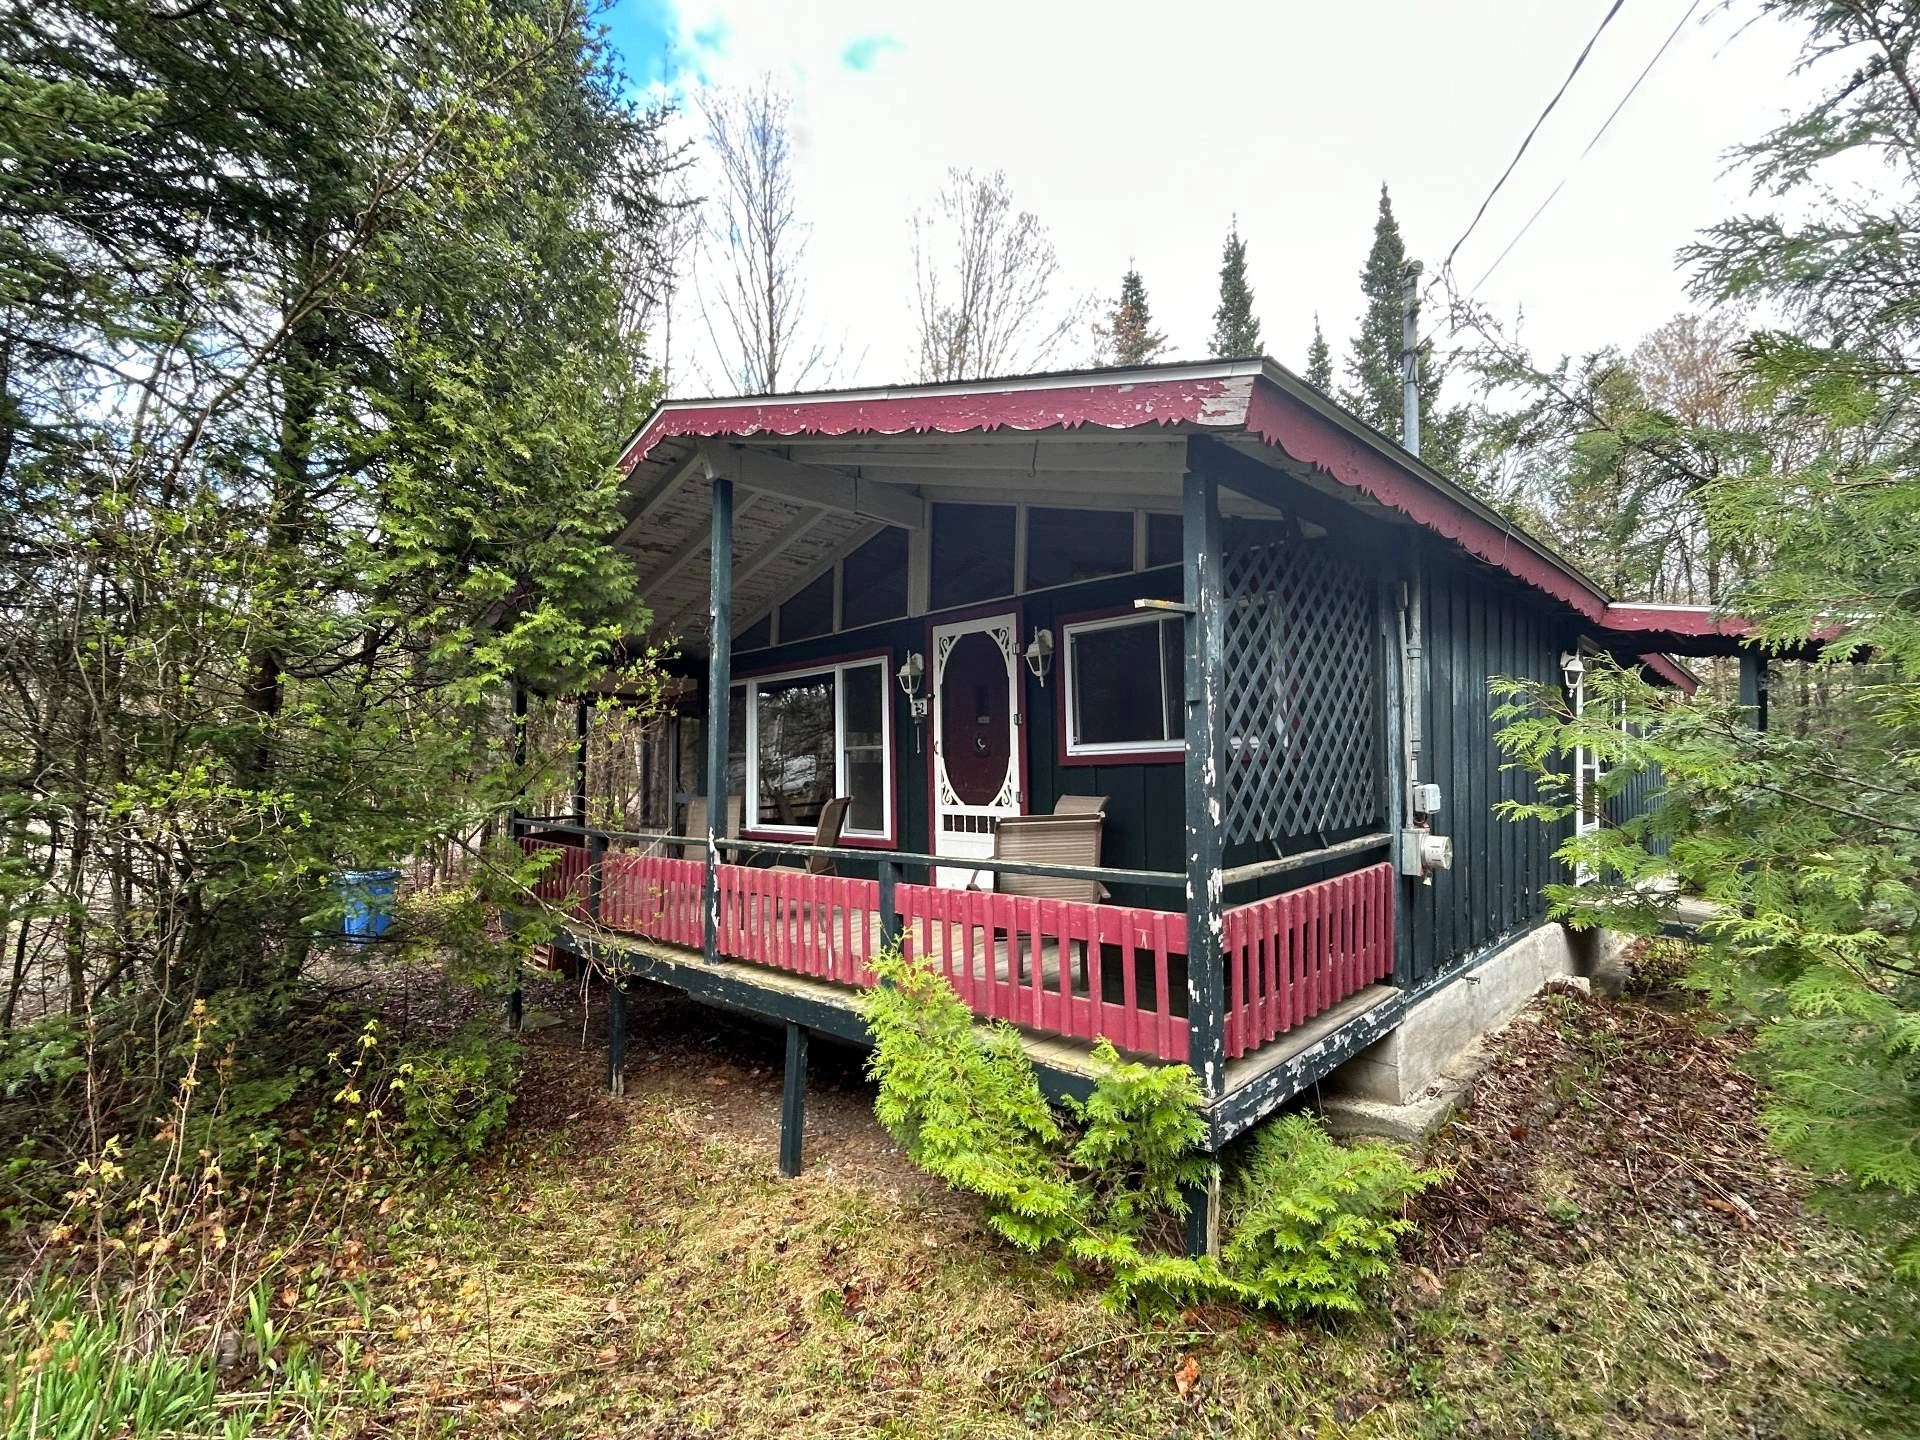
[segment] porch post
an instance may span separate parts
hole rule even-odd
[[[511,754],[516,771],[523,770],[526,756],[527,691],[524,684],[516,678],[511,688]],[[524,1016],[524,966],[516,959],[505,1004],[505,1021],[508,1032],[515,1035],[521,1032]],[[515,804],[508,812],[508,834],[510,842],[519,839],[522,813],[518,803],[520,796],[516,789]]]
[[[1185,810],[1189,1057],[1205,1099],[1215,1099],[1224,1092],[1224,997],[1222,839],[1221,722],[1216,692],[1223,679],[1224,640],[1222,538],[1217,478],[1197,467],[1191,454],[1183,483],[1184,594],[1189,613],[1185,627]]]
[[[1747,714],[1747,718],[1756,731],[1764,733],[1768,730],[1768,691],[1767,658],[1764,653],[1748,648],[1742,648],[1738,656],[1739,674],[1738,703]]]
[[[725,831],[729,742],[733,484],[731,478],[713,473],[710,485],[711,497],[708,703],[707,708],[707,829],[702,893],[703,951],[709,963],[719,960],[718,836]]]
[[[572,802],[574,823],[584,829],[588,818],[588,740],[590,711],[587,696],[576,696],[575,709],[575,747],[573,797]]]

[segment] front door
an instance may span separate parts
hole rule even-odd
[[[938,625],[933,630],[933,678],[932,685],[934,854],[991,858],[999,818],[1023,813],[1018,728],[1020,724],[1016,616],[1010,613]],[[937,884],[955,887],[967,885],[977,872],[965,867],[940,867],[935,874]]]

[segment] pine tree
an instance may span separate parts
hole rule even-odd
[[[1214,329],[1210,344],[1212,354],[1217,357],[1241,357],[1259,354],[1261,345],[1259,322],[1252,312],[1253,295],[1246,278],[1246,243],[1238,234],[1237,218],[1224,244],[1220,276],[1219,304],[1214,314]]]
[[[1094,327],[1103,355],[1116,365],[1138,365],[1151,363],[1167,350],[1167,336],[1153,330],[1151,314],[1142,278],[1137,269],[1130,266],[1122,279],[1119,297],[1104,323]]]
[[[1331,392],[1333,379],[1331,351],[1323,332],[1317,311],[1314,320],[1314,335],[1308,351],[1305,379],[1321,392]]]

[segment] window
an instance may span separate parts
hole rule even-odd
[[[908,533],[898,527],[889,527],[879,531],[843,560],[842,628],[849,629],[906,616],[908,608],[907,587]]]
[[[974,505],[937,503],[932,507],[931,562],[932,609],[937,610],[960,607],[1013,594],[1014,590],[1013,562],[1017,513],[1015,506]]]
[[[887,660],[878,658],[806,671],[751,679],[735,686],[736,715],[745,716],[738,747],[746,824],[750,829],[812,832],[827,801],[841,794],[852,798],[845,827],[849,834],[890,840],[892,749],[887,700]]]
[[[821,636],[833,630],[833,609],[834,575],[830,567],[779,606],[779,635],[782,643]]]
[[[1027,511],[1028,536],[1025,584],[1031,589],[1130,572],[1133,568],[1134,544],[1133,512],[1062,509],[1035,506]]]
[[[1168,514],[1148,514],[1147,519],[1147,544],[1146,563],[1149,568],[1182,563],[1184,556],[1183,520],[1181,516]]]
[[[1164,752],[1180,747],[1184,736],[1183,627],[1179,618],[1129,616],[1069,624],[1064,627],[1067,754],[1088,755]]]

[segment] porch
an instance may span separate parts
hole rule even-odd
[[[1096,1075],[1090,1052],[1099,1037],[1133,1057],[1188,1064],[1209,1037],[1194,1042],[1186,914],[1166,909],[1044,898],[908,881],[950,865],[951,857],[888,853],[872,879],[750,864],[713,863],[657,853],[686,837],[591,829],[562,818],[517,821],[524,850],[553,855],[539,883],[540,898],[563,909],[572,922],[559,941],[563,950],[590,959],[614,981],[609,1040],[610,1081],[617,1091],[624,1052],[624,1007],[617,982],[628,975],[653,980],[724,1007],[863,1044],[860,992],[873,984],[872,957],[896,939],[905,954],[928,957],[976,1016],[1015,1025],[1051,1094],[1085,1096]],[[1393,974],[1393,874],[1378,861],[1290,891],[1230,907],[1224,913],[1225,994],[1218,1043],[1226,1065],[1206,1114],[1214,1147],[1385,1032],[1399,1012]],[[1179,874],[984,859],[971,862],[996,875],[1122,884],[1175,892],[1186,882]],[[1299,856],[1300,868],[1365,855],[1385,845],[1382,835]],[[758,860],[817,857],[818,846],[769,844]]]

